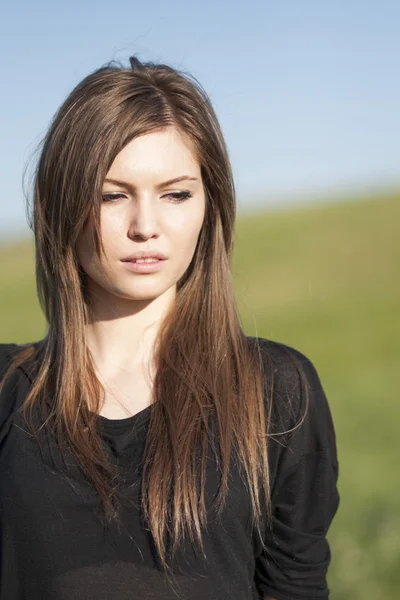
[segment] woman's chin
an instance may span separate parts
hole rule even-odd
[[[140,289],[140,286],[134,289],[126,289],[114,290],[114,293],[116,301],[127,302],[150,302],[162,296],[174,296],[176,286],[174,285],[168,288],[154,285],[148,287],[144,286]]]

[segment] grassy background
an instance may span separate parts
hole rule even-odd
[[[329,577],[332,598],[338,600],[369,600],[400,598],[400,494],[398,429],[400,413],[399,373],[400,313],[400,193],[386,196],[247,215],[238,218],[233,269],[235,290],[246,333],[280,341],[297,348],[312,360],[318,371],[330,403],[336,428],[340,467],[341,506],[329,533],[333,556]],[[0,249],[0,341],[24,342],[39,339],[45,334],[45,325],[36,297],[34,277],[33,244],[24,242]]]

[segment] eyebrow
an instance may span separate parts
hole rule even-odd
[[[197,181],[198,178],[186,175],[184,175],[168,180],[157,185],[157,189],[161,189],[166,187],[174,183],[178,183],[178,182],[186,180],[193,181]],[[135,189],[135,186],[131,183],[118,180],[109,178],[105,178],[104,183],[109,183],[123,187],[126,189]]]

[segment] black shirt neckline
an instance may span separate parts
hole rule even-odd
[[[134,414],[129,417],[120,419],[111,419],[102,415],[98,414],[99,423],[107,430],[117,429],[126,427],[131,425],[138,424],[146,424],[150,416],[152,405],[152,403],[143,409]]]

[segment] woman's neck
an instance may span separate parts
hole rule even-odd
[[[90,305],[91,320],[86,326],[86,339],[97,369],[103,376],[112,376],[121,369],[125,371],[133,371],[141,364],[151,364],[155,340],[162,322],[175,297],[174,290],[167,290],[167,292],[150,301],[140,301],[117,298],[111,295],[107,297],[94,295]]]

